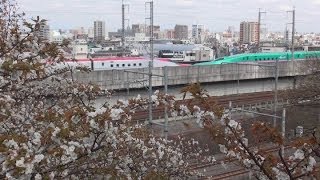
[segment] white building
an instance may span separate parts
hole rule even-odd
[[[88,52],[89,52],[87,42],[85,40],[81,39],[79,39],[75,40],[72,44],[72,50],[73,48],[72,55],[75,60],[76,59],[87,58]]]
[[[41,39],[46,41],[50,41],[50,26],[45,23],[43,24],[41,24],[38,33],[37,31],[37,36]]]
[[[204,25],[196,24],[198,25],[192,25],[192,32],[191,36],[192,38],[195,42],[196,43],[202,44],[201,43],[203,42],[204,38],[204,32],[205,30]]]
[[[99,42],[104,41],[105,39],[106,32],[105,23],[104,21],[94,21],[94,41]]]

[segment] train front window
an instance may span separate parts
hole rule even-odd
[[[214,61],[220,61],[224,60],[223,56],[222,58],[219,58]]]

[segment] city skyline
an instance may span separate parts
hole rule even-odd
[[[320,32],[320,25],[316,23],[317,18],[320,14],[317,10],[320,6],[320,0],[307,0],[302,2],[297,0],[258,0],[254,3],[247,0],[240,1],[230,0],[216,0],[212,1],[206,0],[175,0],[173,1],[164,0],[160,1],[154,1],[155,7],[155,20],[154,24],[161,25],[161,29],[173,29],[176,24],[184,24],[190,26],[193,24],[203,24],[211,31],[223,31],[229,26],[233,26],[238,30],[241,21],[257,21],[259,7],[268,12],[263,17],[261,23],[271,31],[284,31],[286,24],[291,22],[291,15],[285,12],[292,9],[294,5],[296,8],[297,24],[296,29],[299,32]],[[106,2],[102,2],[95,0],[84,1],[78,0],[60,0],[52,1],[47,0],[46,6],[39,6],[45,3],[39,0],[18,0],[21,10],[27,13],[27,17],[34,17],[38,15],[43,18],[48,20],[49,25],[54,29],[70,29],[76,27],[92,27],[95,20],[102,20],[106,22],[106,31],[109,32],[121,28],[121,0],[110,0]],[[128,0],[124,2],[130,5],[130,10],[126,17],[130,19],[130,24],[145,23],[145,19],[148,15],[145,10],[145,1],[141,0]]]

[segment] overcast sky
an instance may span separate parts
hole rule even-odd
[[[291,22],[291,15],[285,11],[292,10],[292,6],[296,6],[297,32],[320,32],[320,0],[154,0],[155,10],[154,14],[155,24],[161,25],[161,30],[166,29],[173,28],[175,24],[184,24],[189,25],[196,24],[204,24],[210,31],[223,31],[229,26],[233,26],[238,30],[240,21],[257,21],[259,8],[268,13],[262,16],[262,24],[272,31],[284,31],[286,24]],[[41,17],[49,20],[49,25],[54,29],[66,29],[78,27],[88,27],[93,26],[93,20],[105,20],[107,31],[113,31],[121,26],[121,0],[17,0],[22,10],[30,17],[34,17],[38,15]],[[145,0],[125,0],[125,3],[130,4],[129,11],[126,18],[130,19],[130,24],[135,23],[144,23],[147,15],[145,8]]]

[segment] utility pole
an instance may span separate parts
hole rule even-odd
[[[294,50],[295,52],[294,48],[294,44],[295,30],[295,7],[293,7],[292,16],[292,61],[294,61]]]
[[[278,87],[279,71],[279,59],[276,59],[275,66],[275,82],[274,97],[274,116],[277,116],[277,112],[278,100]],[[273,121],[273,126],[276,127],[277,121],[276,123],[276,118],[274,118]]]
[[[291,54],[292,58],[291,56],[292,64],[292,70],[293,74],[295,74],[295,70],[294,59],[294,50],[295,52],[294,46],[295,30],[295,8],[294,6],[292,11],[287,11],[288,13],[292,13],[292,34],[291,49]]]
[[[122,0],[122,34],[121,38],[122,48],[122,56],[124,56],[125,52],[125,21],[129,19],[125,19],[125,10],[127,6],[129,9],[129,5],[128,4],[124,4],[124,0]]]
[[[265,10],[264,12],[261,12],[261,10],[259,7],[258,20],[258,50],[260,50],[260,41],[261,27],[261,16],[262,14],[266,14]]]
[[[146,3],[146,4],[150,4],[150,17],[147,19],[150,19],[150,27],[149,31],[150,35],[150,55],[149,68],[148,66],[149,72],[149,124],[152,125],[152,118],[153,120],[152,113],[153,112],[152,105],[153,105],[152,96],[153,91],[152,88],[152,72],[154,56],[153,37],[153,27],[154,29],[153,21],[154,23],[153,9],[154,7],[153,0],[151,1]]]

